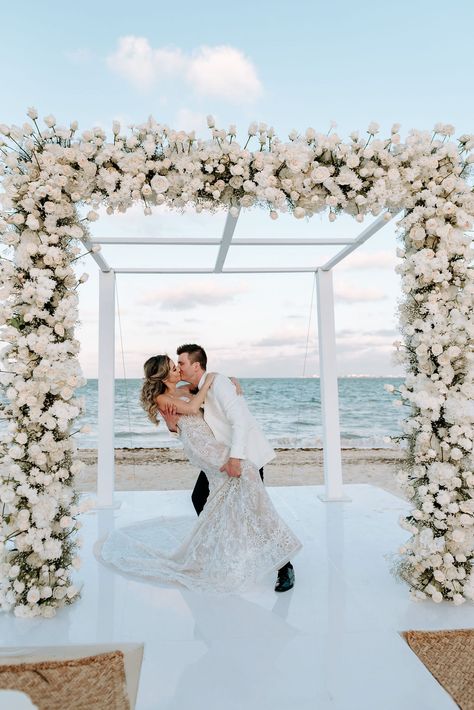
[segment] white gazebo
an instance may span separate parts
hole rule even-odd
[[[98,377],[98,507],[113,507],[115,480],[114,465],[115,289],[116,274],[238,274],[273,273],[312,273],[316,274],[320,371],[320,383],[322,414],[325,493],[320,498],[326,502],[350,500],[344,493],[342,477],[337,375],[333,285],[332,272],[334,267],[382,228],[397,213],[388,211],[379,216],[355,238],[233,238],[240,213],[234,214],[228,211],[221,238],[177,237],[118,237],[84,238],[83,243],[89,251],[95,245],[151,245],[216,246],[218,250],[214,265],[207,268],[187,268],[178,266],[170,268],[148,267],[139,268],[125,267],[115,268],[108,263],[101,252],[90,252],[100,269],[99,280],[99,352]],[[263,246],[274,248],[280,246],[332,246],[342,247],[333,257],[323,263],[305,266],[261,267],[244,267],[232,268],[224,266],[231,246]]]

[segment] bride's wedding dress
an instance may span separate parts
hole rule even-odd
[[[230,477],[218,469],[228,460],[229,449],[217,441],[201,415],[187,415],[179,418],[179,435],[186,455],[196,468],[205,471],[209,481],[210,495],[200,516],[196,519],[159,518],[118,529],[106,539],[100,552],[103,561],[129,574],[163,582],[179,583],[192,590],[226,592],[244,591],[266,574],[282,567],[301,548],[301,543],[277,513],[254,465],[247,460],[242,461],[241,478]]]

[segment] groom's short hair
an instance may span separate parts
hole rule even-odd
[[[177,354],[180,355],[184,353],[187,353],[191,363],[198,362],[202,369],[205,370],[207,369],[207,356],[205,350],[200,346],[196,344],[185,344],[177,347]]]

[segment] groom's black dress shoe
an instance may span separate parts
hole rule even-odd
[[[285,592],[293,588],[295,580],[294,567],[286,565],[278,571],[278,576],[277,581],[275,587],[275,592]]]

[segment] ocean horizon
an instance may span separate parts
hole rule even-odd
[[[320,384],[319,375],[309,377],[239,378],[250,409],[255,416],[272,445],[277,448],[322,448],[322,434]],[[385,376],[350,375],[338,378],[341,441],[343,448],[388,448],[395,445],[384,440],[387,436],[398,436],[401,432],[400,424],[401,410],[393,406],[394,397],[385,391],[383,383],[388,382],[396,386],[404,381],[403,377]],[[115,448],[174,448],[180,445],[176,437],[169,433],[163,421],[155,428],[139,405],[139,394],[142,382],[142,378],[115,378]],[[98,379],[90,378],[85,386],[78,390],[78,395],[85,397],[86,411],[79,421],[79,426],[89,425],[92,431],[87,434],[75,434],[79,448],[97,448],[97,411]]]

